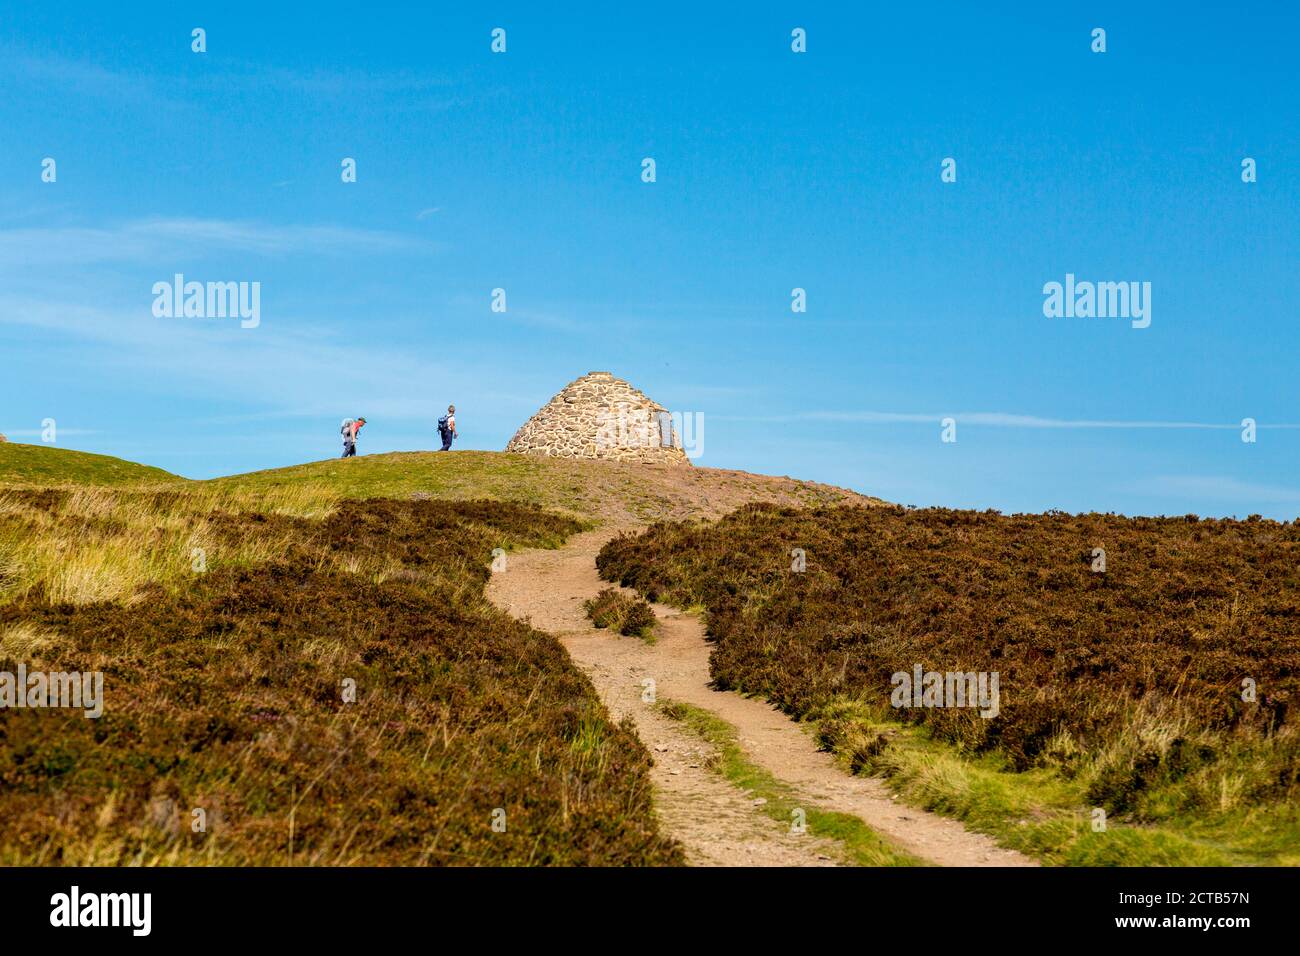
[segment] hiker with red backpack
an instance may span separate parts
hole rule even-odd
[[[354,457],[356,453],[356,442],[360,429],[366,424],[366,420],[363,416],[356,419],[348,419],[343,422],[340,431],[343,441],[343,452],[341,458]]]
[[[442,443],[441,452],[450,450],[454,438],[458,436],[455,423],[455,405],[449,405],[447,413],[438,419],[438,428]]]

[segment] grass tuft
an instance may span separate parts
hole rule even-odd
[[[625,636],[638,636],[652,643],[657,619],[650,605],[644,600],[624,593],[614,588],[605,588],[594,598],[586,601],[584,605],[587,615],[595,627],[612,630]]]

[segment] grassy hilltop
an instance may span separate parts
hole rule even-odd
[[[217,479],[207,483],[222,490],[271,494],[304,487],[319,487],[324,494],[345,497],[401,497],[420,492],[441,499],[488,499],[524,502],[583,519],[619,523],[648,520],[719,517],[742,504],[757,500],[793,506],[874,501],[839,487],[728,470],[588,460],[574,460],[492,452],[466,451],[447,453],[426,452],[394,453],[345,460],[335,459]]]

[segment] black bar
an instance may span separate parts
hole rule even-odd
[[[941,944],[1016,934],[1049,931],[1059,943],[1104,939],[1179,940],[1198,936],[1229,945],[1261,931],[1271,936],[1293,927],[1300,888],[1300,872],[1284,868],[1198,869],[707,869],[581,870],[429,869],[64,869],[0,868],[0,904],[6,943],[36,938],[114,939],[132,944],[294,943],[427,939],[432,944],[479,940],[497,945],[512,937],[535,947],[549,938],[576,947],[665,942],[674,935],[683,946],[702,933],[771,943],[773,933],[851,932],[863,942],[910,939]],[[88,894],[149,893],[149,936],[136,938],[132,927],[53,927],[54,895],[69,894],[75,884],[83,902]],[[1165,919],[1247,920],[1246,925],[1160,925]],[[1119,926],[1117,920],[1154,918],[1154,926]]]

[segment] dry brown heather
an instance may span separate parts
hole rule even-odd
[[[555,545],[580,524],[530,507],[497,502],[390,501],[290,502],[263,495],[263,514],[230,509],[217,494],[7,491],[0,499],[0,670],[104,671],[106,710],[97,721],[72,711],[0,709],[0,864],[668,864],[681,862],[680,850],[658,833],[651,811],[647,753],[628,728],[613,725],[591,686],[554,639],[498,613],[482,596],[494,547]],[[189,571],[193,541],[202,541],[211,565],[205,574]],[[206,810],[207,832],[192,832],[193,808]],[[341,699],[345,679],[356,681],[356,703]],[[506,832],[492,832],[495,809],[505,809]]]
[[[1003,753],[1014,767],[1047,766],[1068,775],[1085,774],[1089,800],[1139,817],[1300,799],[1300,766],[1296,706],[1300,680],[1300,527],[1296,523],[1052,514],[1017,516],[940,509],[832,508],[803,511],[754,504],[711,525],[657,524],[641,536],[615,539],[597,561],[604,577],[681,606],[704,605],[713,639],[712,671],[719,686],[763,694],[794,715],[816,715],[820,707],[849,697],[901,720],[923,722],[936,734],[969,750]],[[919,665],[931,671],[998,671],[1001,679],[1001,715],[988,721],[965,709],[890,709],[891,674]],[[1107,573],[1092,571],[1092,548],[1106,550]],[[793,548],[806,549],[806,572],[791,572]],[[1257,682],[1258,702],[1242,701],[1244,678]],[[888,746],[883,738],[867,742],[865,748]]]

